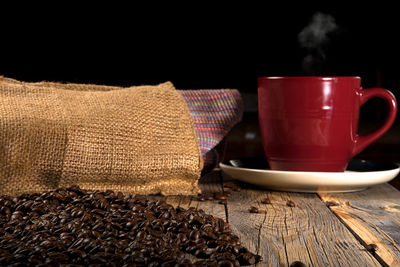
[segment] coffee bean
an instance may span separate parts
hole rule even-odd
[[[160,218],[166,219],[170,218],[171,215],[169,211],[167,211],[163,212],[160,216]]]
[[[217,203],[224,205],[228,204],[227,203],[227,200],[225,199],[223,200],[221,200]]]
[[[186,234],[182,233],[178,233],[177,236],[178,239],[182,242],[184,242],[188,240]]]
[[[378,250],[378,246],[376,244],[370,243],[372,244],[368,244],[366,247],[366,250],[372,253],[376,253],[374,252]]]
[[[306,266],[303,262],[299,261],[295,261],[291,263],[290,266],[291,267],[306,267]]]
[[[224,189],[225,188],[232,188],[234,185],[234,183],[226,182],[223,184]]]
[[[214,193],[214,199],[217,200],[226,200],[227,198],[227,197],[224,193],[216,192],[218,193]]]
[[[57,198],[58,200],[63,201],[65,200],[65,196],[57,192],[55,192],[53,196]]]
[[[228,188],[229,189],[224,189],[224,190],[223,194],[227,197],[229,197],[231,195],[232,191],[232,190]]]
[[[227,251],[222,251],[219,253],[213,253],[210,257],[210,259],[214,259],[218,261],[225,260],[235,261],[237,257],[232,253]]]
[[[291,200],[287,200],[286,205],[290,207],[295,207],[296,206],[295,202],[294,202]]]
[[[233,182],[227,182],[225,183],[224,184],[224,188],[228,188],[233,190],[231,191],[240,191],[241,189],[241,188],[237,183]]]
[[[107,199],[101,199],[99,202],[98,208],[99,207],[101,209],[107,209],[109,206],[109,201],[108,203]]]
[[[214,200],[214,199],[213,195],[209,194],[204,195],[205,199],[208,200]]]
[[[252,206],[249,208],[249,212],[252,213],[259,213],[259,211],[257,207]]]
[[[117,192],[117,198],[120,200],[124,200],[124,194],[121,192]]]
[[[197,200],[200,201],[202,201],[215,200],[214,195],[215,194],[207,193],[200,193],[202,194],[198,194]]]
[[[200,232],[196,230],[192,230],[194,231],[191,231],[189,235],[189,239],[194,240],[192,241],[196,241],[198,238],[199,240]]]
[[[203,258],[207,258],[210,256],[207,253],[207,249],[206,251],[207,246],[206,248],[200,248],[195,251],[194,256],[196,256],[198,258],[205,259]]]
[[[261,200],[262,205],[263,204],[271,204],[271,202],[269,198],[267,197]]]
[[[327,201],[325,202],[326,206],[330,207],[331,206],[339,206],[339,203],[334,201]]]
[[[233,267],[235,266],[233,262],[229,260],[221,260],[223,261],[219,261],[218,264],[219,267]]]
[[[245,253],[244,253],[240,255],[239,255],[238,259],[241,265],[251,265],[256,263],[256,259],[252,253],[248,252],[247,252]]]

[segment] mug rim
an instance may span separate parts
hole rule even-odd
[[[302,80],[327,80],[325,81],[344,79],[361,80],[361,76],[259,76],[258,79],[261,80],[290,80],[295,79]]]

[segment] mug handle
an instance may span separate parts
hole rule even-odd
[[[370,88],[365,90],[360,88],[358,92],[360,99],[360,107],[371,98],[376,97],[384,99],[389,109],[386,119],[383,125],[378,129],[368,134],[360,136],[356,135],[355,145],[353,149],[353,156],[360,152],[370,144],[383,135],[392,125],[395,119],[397,111],[397,103],[395,98],[393,94],[389,91],[385,89],[381,88]]]

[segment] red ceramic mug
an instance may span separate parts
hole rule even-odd
[[[267,160],[272,170],[339,172],[344,171],[350,159],[386,132],[394,122],[397,110],[396,99],[390,91],[381,88],[361,89],[361,77],[308,77],[258,77],[258,100],[260,129]],[[359,118],[359,111],[362,104],[372,97],[383,98],[388,106],[388,115],[383,125],[377,130],[361,137],[357,133]]]

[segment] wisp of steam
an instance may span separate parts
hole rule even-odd
[[[306,74],[313,75],[318,73],[322,70],[322,65],[325,60],[326,54],[325,56],[324,48],[329,42],[329,34],[333,32],[338,28],[336,24],[333,16],[319,12],[314,14],[310,22],[298,35],[298,40],[301,47],[307,49],[307,54],[304,58],[302,64],[303,70]]]

